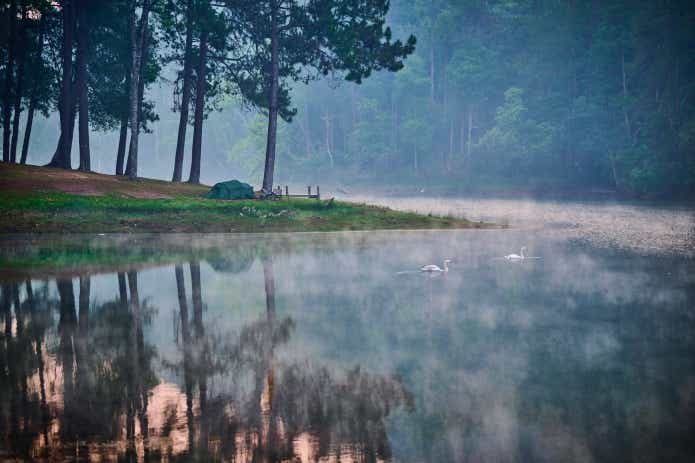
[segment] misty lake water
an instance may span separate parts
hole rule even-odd
[[[1,269],[0,416],[0,459],[67,461],[361,461],[429,462],[500,461],[692,461],[695,457],[695,227],[693,208],[506,200],[363,199],[422,212],[461,214],[475,220],[507,221],[513,228],[502,230],[250,235],[79,236],[44,239],[5,236],[1,252],[19,259],[11,268]],[[452,258],[448,273],[425,275],[416,270],[423,264],[441,263]],[[511,262],[499,258],[523,247],[539,259]]]

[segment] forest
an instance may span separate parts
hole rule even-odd
[[[695,193],[695,32],[695,4],[681,0],[648,1],[412,0],[314,0],[306,2],[286,0],[114,0],[109,2],[16,0],[1,2],[0,95],[2,99],[3,161],[42,164],[136,177],[142,175],[176,181],[207,182],[238,177],[270,189],[275,181],[287,183],[321,182],[350,187],[397,185],[444,192],[545,191],[606,191],[637,197],[692,197]]]

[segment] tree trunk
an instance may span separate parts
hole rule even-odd
[[[186,20],[187,34],[184,55],[183,80],[180,111],[180,115],[176,148],[172,181],[180,182],[182,178],[182,173],[185,143],[188,119],[191,91],[191,83],[192,69],[191,56],[193,33],[193,9],[192,0],[187,0]]]
[[[627,103],[628,94],[627,83],[627,77],[625,63],[624,49],[621,53],[621,69],[622,77],[623,111],[624,120],[628,139],[628,143],[632,143],[632,131],[630,119],[628,112]]]
[[[24,132],[20,164],[26,164],[32,128],[33,126],[33,120],[35,111],[36,103],[35,99],[31,98],[28,110],[26,124]]]
[[[132,158],[137,155],[137,148],[139,128],[137,95],[138,91],[139,59],[140,60],[136,19],[136,4],[134,0],[131,5],[130,20],[130,37],[131,55],[129,101],[129,105],[131,133],[128,161],[125,174],[134,179],[137,175],[137,160]]]
[[[59,136],[59,139],[51,161],[47,166],[55,167],[59,166],[55,163],[60,159],[63,142],[63,133],[61,132]],[[71,135],[74,131],[74,128],[76,116],[76,109],[74,105],[71,109],[69,121],[70,126],[69,129]],[[59,111],[60,123],[62,127],[63,120],[62,107]]]
[[[142,110],[144,95],[144,63],[146,62],[149,43],[149,30],[146,30],[141,51],[141,65],[138,86],[138,112],[140,124],[141,128],[144,127],[144,123]],[[126,167],[126,172],[129,168],[130,162],[130,150],[128,160]]]
[[[129,154],[126,173],[129,178],[134,179],[137,177],[138,148],[139,134],[140,129],[138,92],[139,86],[142,52],[144,44],[145,35],[148,24],[148,18],[150,6],[149,0],[144,0],[139,27],[136,27],[136,6],[134,2],[131,8],[131,16],[130,21],[131,29],[130,33],[131,47],[131,71],[130,94],[130,111],[131,133]]]
[[[326,114],[323,118],[325,125],[325,143],[327,155],[329,159],[329,164],[332,169],[334,166],[334,159],[333,159],[331,138],[332,132],[332,116]]]
[[[473,106],[469,104],[468,111],[467,136],[466,149],[466,154],[467,162],[470,162],[471,155],[472,139],[473,112]]]
[[[303,106],[302,116],[300,124],[300,127],[302,130],[305,147],[305,157],[310,158],[312,154],[312,145],[310,125],[309,118],[309,112],[307,98],[305,97],[303,102]]]
[[[614,154],[609,154],[610,159],[611,169],[615,189],[619,191],[620,189],[619,177],[618,176],[616,163],[615,156]]]
[[[38,93],[38,84],[36,81],[33,87],[31,93],[27,116],[26,126],[25,126],[20,163],[25,164],[27,159],[34,115],[37,103]],[[42,15],[40,20],[39,31],[38,46],[36,58],[38,63],[41,63],[44,41],[45,15]]]
[[[430,56],[430,98],[432,104],[435,100],[435,63],[434,40],[434,34],[432,31],[430,34],[431,40],[429,58]]]
[[[278,7],[277,0],[271,0],[271,76],[269,100],[269,114],[264,175],[263,181],[262,190],[266,194],[272,192],[276,149],[277,122],[278,112],[279,71],[278,54],[279,42],[278,19]]]
[[[74,128],[74,107],[72,93],[72,50],[74,21],[73,0],[62,0],[61,4],[62,8],[63,37],[62,52],[62,79],[60,103],[61,107],[60,111],[61,121],[61,132],[59,140],[59,145],[51,161],[48,165],[67,169],[71,169],[71,157],[72,135]]]
[[[11,0],[9,8],[9,17],[10,29],[8,39],[8,55],[5,71],[5,83],[2,107],[3,105],[3,161],[10,162],[10,139],[11,117],[11,94],[13,71],[15,40],[16,6],[16,0]]]
[[[124,114],[121,119],[121,124],[119,137],[119,141],[117,151],[116,175],[123,175],[124,170],[123,167],[125,156],[125,150],[127,138],[128,126],[128,118],[127,114]]]
[[[449,148],[448,155],[446,161],[446,171],[449,172],[451,171],[451,162],[453,157],[454,145],[454,119],[452,116],[450,119],[449,143]]]
[[[398,112],[395,94],[395,92],[392,87],[390,96],[391,100],[391,127],[391,155],[394,160],[397,156],[397,144],[398,146],[397,137],[397,128]]]
[[[196,94],[194,122],[194,127],[191,162],[190,173],[188,182],[196,184],[200,183],[200,168],[201,160],[203,120],[204,114],[206,78],[207,41],[208,33],[206,29],[201,32],[200,43],[199,57],[197,69]]]
[[[78,26],[77,49],[77,91],[79,99],[79,150],[80,156],[79,171],[91,171],[91,160],[89,138],[89,128],[87,76],[88,28],[86,7],[87,8],[86,0],[80,0],[77,5],[79,26]]]
[[[17,159],[17,150],[19,134],[19,126],[21,111],[21,104],[23,88],[23,82],[25,78],[24,72],[26,61],[26,47],[23,46],[19,48],[17,55],[17,67],[14,100],[12,132],[10,158],[10,162],[15,163]],[[27,21],[26,7],[22,7],[22,19],[19,28],[19,43],[24,44],[26,41],[26,19]]]
[[[63,80],[62,84],[63,94],[62,105],[64,114],[70,116],[61,122],[61,132],[64,132],[61,145],[60,156],[57,166],[67,169],[71,169],[71,153],[74,129],[75,115],[74,93],[73,83],[72,54],[73,36],[75,21],[74,0],[64,0],[66,4],[63,21],[64,34],[63,53]]]

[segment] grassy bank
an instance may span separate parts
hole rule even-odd
[[[149,180],[132,181],[105,175],[80,173],[51,169],[1,165],[0,170],[0,233],[66,233],[197,232],[201,233],[218,232],[328,231],[394,229],[452,229],[489,227],[490,225],[449,217],[435,217],[346,202],[297,199],[273,201],[248,200],[244,201],[221,201],[204,199],[200,197],[208,188]]]

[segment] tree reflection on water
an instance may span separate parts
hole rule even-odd
[[[412,407],[412,399],[398,379],[371,374],[358,367],[342,372],[309,360],[278,359],[277,348],[287,343],[295,332],[292,318],[277,315],[273,258],[261,257],[265,295],[265,313],[231,333],[206,324],[199,261],[174,265],[178,307],[173,340],[178,354],[173,361],[159,356],[146,334],[155,313],[162,309],[139,297],[137,271],[116,274],[118,293],[111,299],[100,303],[91,297],[91,276],[38,282],[3,284],[0,300],[4,324],[0,353],[0,424],[3,452],[0,458],[20,458],[28,460],[131,461],[276,461],[291,460],[314,461],[321,457],[348,457],[361,461],[389,460],[391,453],[384,422],[391,411],[401,406]],[[190,277],[190,299],[186,287],[186,272]]]
[[[666,256],[654,257],[595,248],[571,242],[533,239],[508,233],[412,233],[390,234],[332,234],[210,239],[209,247],[169,251],[170,240],[184,246],[189,238],[145,242],[167,259],[142,259],[146,270],[124,266],[119,273],[92,274],[81,266],[74,279],[58,268],[49,281],[37,270],[30,280],[0,280],[0,459],[42,460],[159,461],[382,461],[692,461],[695,385],[693,347],[695,280],[692,260]],[[461,256],[448,274],[433,278],[402,271],[433,260],[434,256]],[[544,259],[517,265],[489,257],[503,255],[518,239]]]

